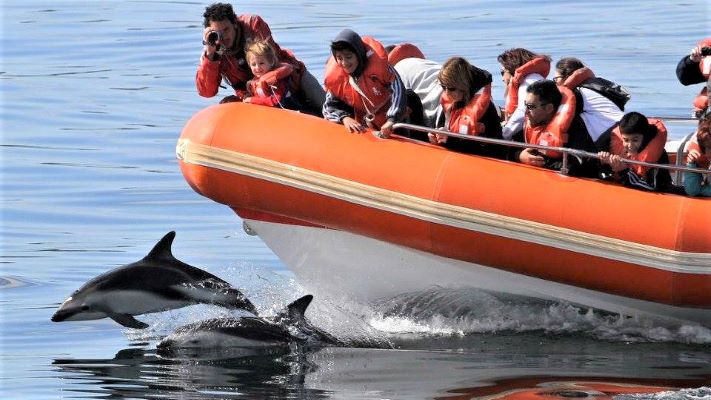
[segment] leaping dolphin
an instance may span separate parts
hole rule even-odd
[[[172,254],[171,247],[176,233],[172,231],[164,236],[145,257],[137,262],[122,266],[98,276],[86,283],[65,300],[51,318],[53,322],[103,319],[107,317],[126,327],[140,329],[147,328],[147,324],[137,320],[132,316],[168,310],[201,303],[217,305],[232,309],[243,309],[257,314],[255,307],[241,292],[233,288],[225,281],[205,271],[177,260]]]
[[[214,318],[182,326],[161,341],[156,347],[160,350],[172,350],[184,348],[246,347],[264,347],[286,345],[293,343],[299,344],[318,345],[326,344],[333,345],[340,345],[340,341],[331,335],[311,325],[305,318],[304,314],[306,309],[313,299],[313,295],[306,295],[288,305],[286,309],[274,317],[265,318],[255,317],[224,317]]]

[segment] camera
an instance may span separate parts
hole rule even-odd
[[[711,56],[711,46],[705,46],[701,48],[701,56]]]
[[[222,39],[222,34],[218,31],[210,31],[207,35],[206,39],[207,43],[211,46],[215,46],[217,45],[217,41]]]

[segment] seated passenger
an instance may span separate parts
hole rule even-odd
[[[603,146],[598,154],[600,160],[603,165],[603,178],[609,177],[625,186],[650,191],[669,191],[676,192],[671,184],[671,176],[668,169],[653,168],[637,165],[627,165],[622,158],[650,163],[663,164],[669,164],[669,159],[664,147],[667,136],[667,131],[662,121],[654,119],[649,120],[643,115],[637,112],[631,112],[624,115],[617,126],[601,136],[599,143]]]
[[[395,69],[400,77],[407,92],[412,91],[419,99],[422,110],[422,125],[431,128],[444,127],[444,116],[440,101],[442,90],[438,78],[439,73],[442,67],[440,63],[420,57],[416,51],[408,43],[389,47],[389,62]],[[427,133],[421,139],[427,141]]]
[[[688,146],[687,151],[688,153],[686,162],[688,167],[707,169],[711,169],[709,160],[711,160],[711,117],[707,117],[700,122],[696,134]],[[684,172],[684,188],[687,195],[695,196],[711,197],[711,170],[708,174],[704,174],[692,172]]]
[[[516,134],[522,131],[524,126],[525,112],[524,100],[528,86],[534,82],[546,78],[550,70],[550,57],[536,54],[526,49],[516,48],[505,51],[496,58],[501,65],[502,80],[505,85],[505,102],[504,111],[505,123],[502,134],[505,139],[510,139]]]
[[[403,85],[397,73],[388,63],[387,53],[381,43],[370,37],[361,37],[355,32],[346,28],[338,34],[331,44],[332,55],[327,62],[325,74],[326,99],[323,109],[323,115],[327,120],[343,124],[348,132],[363,132],[366,127],[380,131],[386,137],[392,133],[392,125],[403,117],[406,106]]]
[[[500,122],[496,108],[491,99],[491,91],[492,77],[489,72],[473,66],[466,60],[460,57],[453,57],[446,61],[439,73],[439,81],[443,91],[441,95],[441,103],[445,113],[446,129],[454,133],[498,139],[502,139]],[[499,157],[503,157],[505,149],[499,146],[438,134],[429,134],[429,138],[432,143],[441,144],[451,149],[475,154]]]
[[[291,93],[294,88],[293,76],[295,71],[292,65],[285,63],[279,63],[274,48],[266,41],[260,40],[248,41],[245,51],[248,64],[255,78],[247,82],[247,93],[242,102],[275,107],[279,107],[294,110],[300,110],[300,105]]]
[[[575,96],[570,90],[564,87],[558,87],[552,80],[540,80],[530,84],[527,88],[525,100],[525,125],[523,131],[514,136],[514,140],[526,143],[548,146],[571,148],[595,153],[595,146],[586,130],[583,122],[575,113]],[[550,150],[539,150],[531,148],[520,149],[512,148],[509,152],[509,159],[526,164],[545,168],[558,170],[562,168],[562,153]],[[579,160],[575,157],[568,157],[568,174],[575,176],[597,177],[597,161],[589,159]]]
[[[699,42],[697,46],[691,50],[690,54],[682,58],[677,65],[676,73],[679,81],[686,86],[700,83],[708,81],[711,70],[711,54],[707,54],[711,51],[711,38],[706,38]],[[693,105],[693,116],[699,119],[709,106],[708,97],[708,88],[704,87],[694,100]]]
[[[575,92],[578,111],[593,141],[597,140],[601,134],[608,130],[620,120],[623,115],[624,106],[630,97],[627,91],[619,85],[605,79],[596,77],[592,70],[587,67],[577,58],[567,57],[559,60],[556,65],[555,80],[558,85],[562,85]]]

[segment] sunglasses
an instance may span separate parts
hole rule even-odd
[[[444,91],[449,92],[453,92],[459,90],[458,88],[454,87],[449,87],[443,84],[440,85],[443,90]]]
[[[550,103],[542,103],[537,105],[535,104],[528,103],[524,103],[526,110],[531,111],[544,106]]]

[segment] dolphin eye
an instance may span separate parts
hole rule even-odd
[[[91,308],[87,305],[83,305],[81,308],[82,311],[86,311],[90,309]]]

